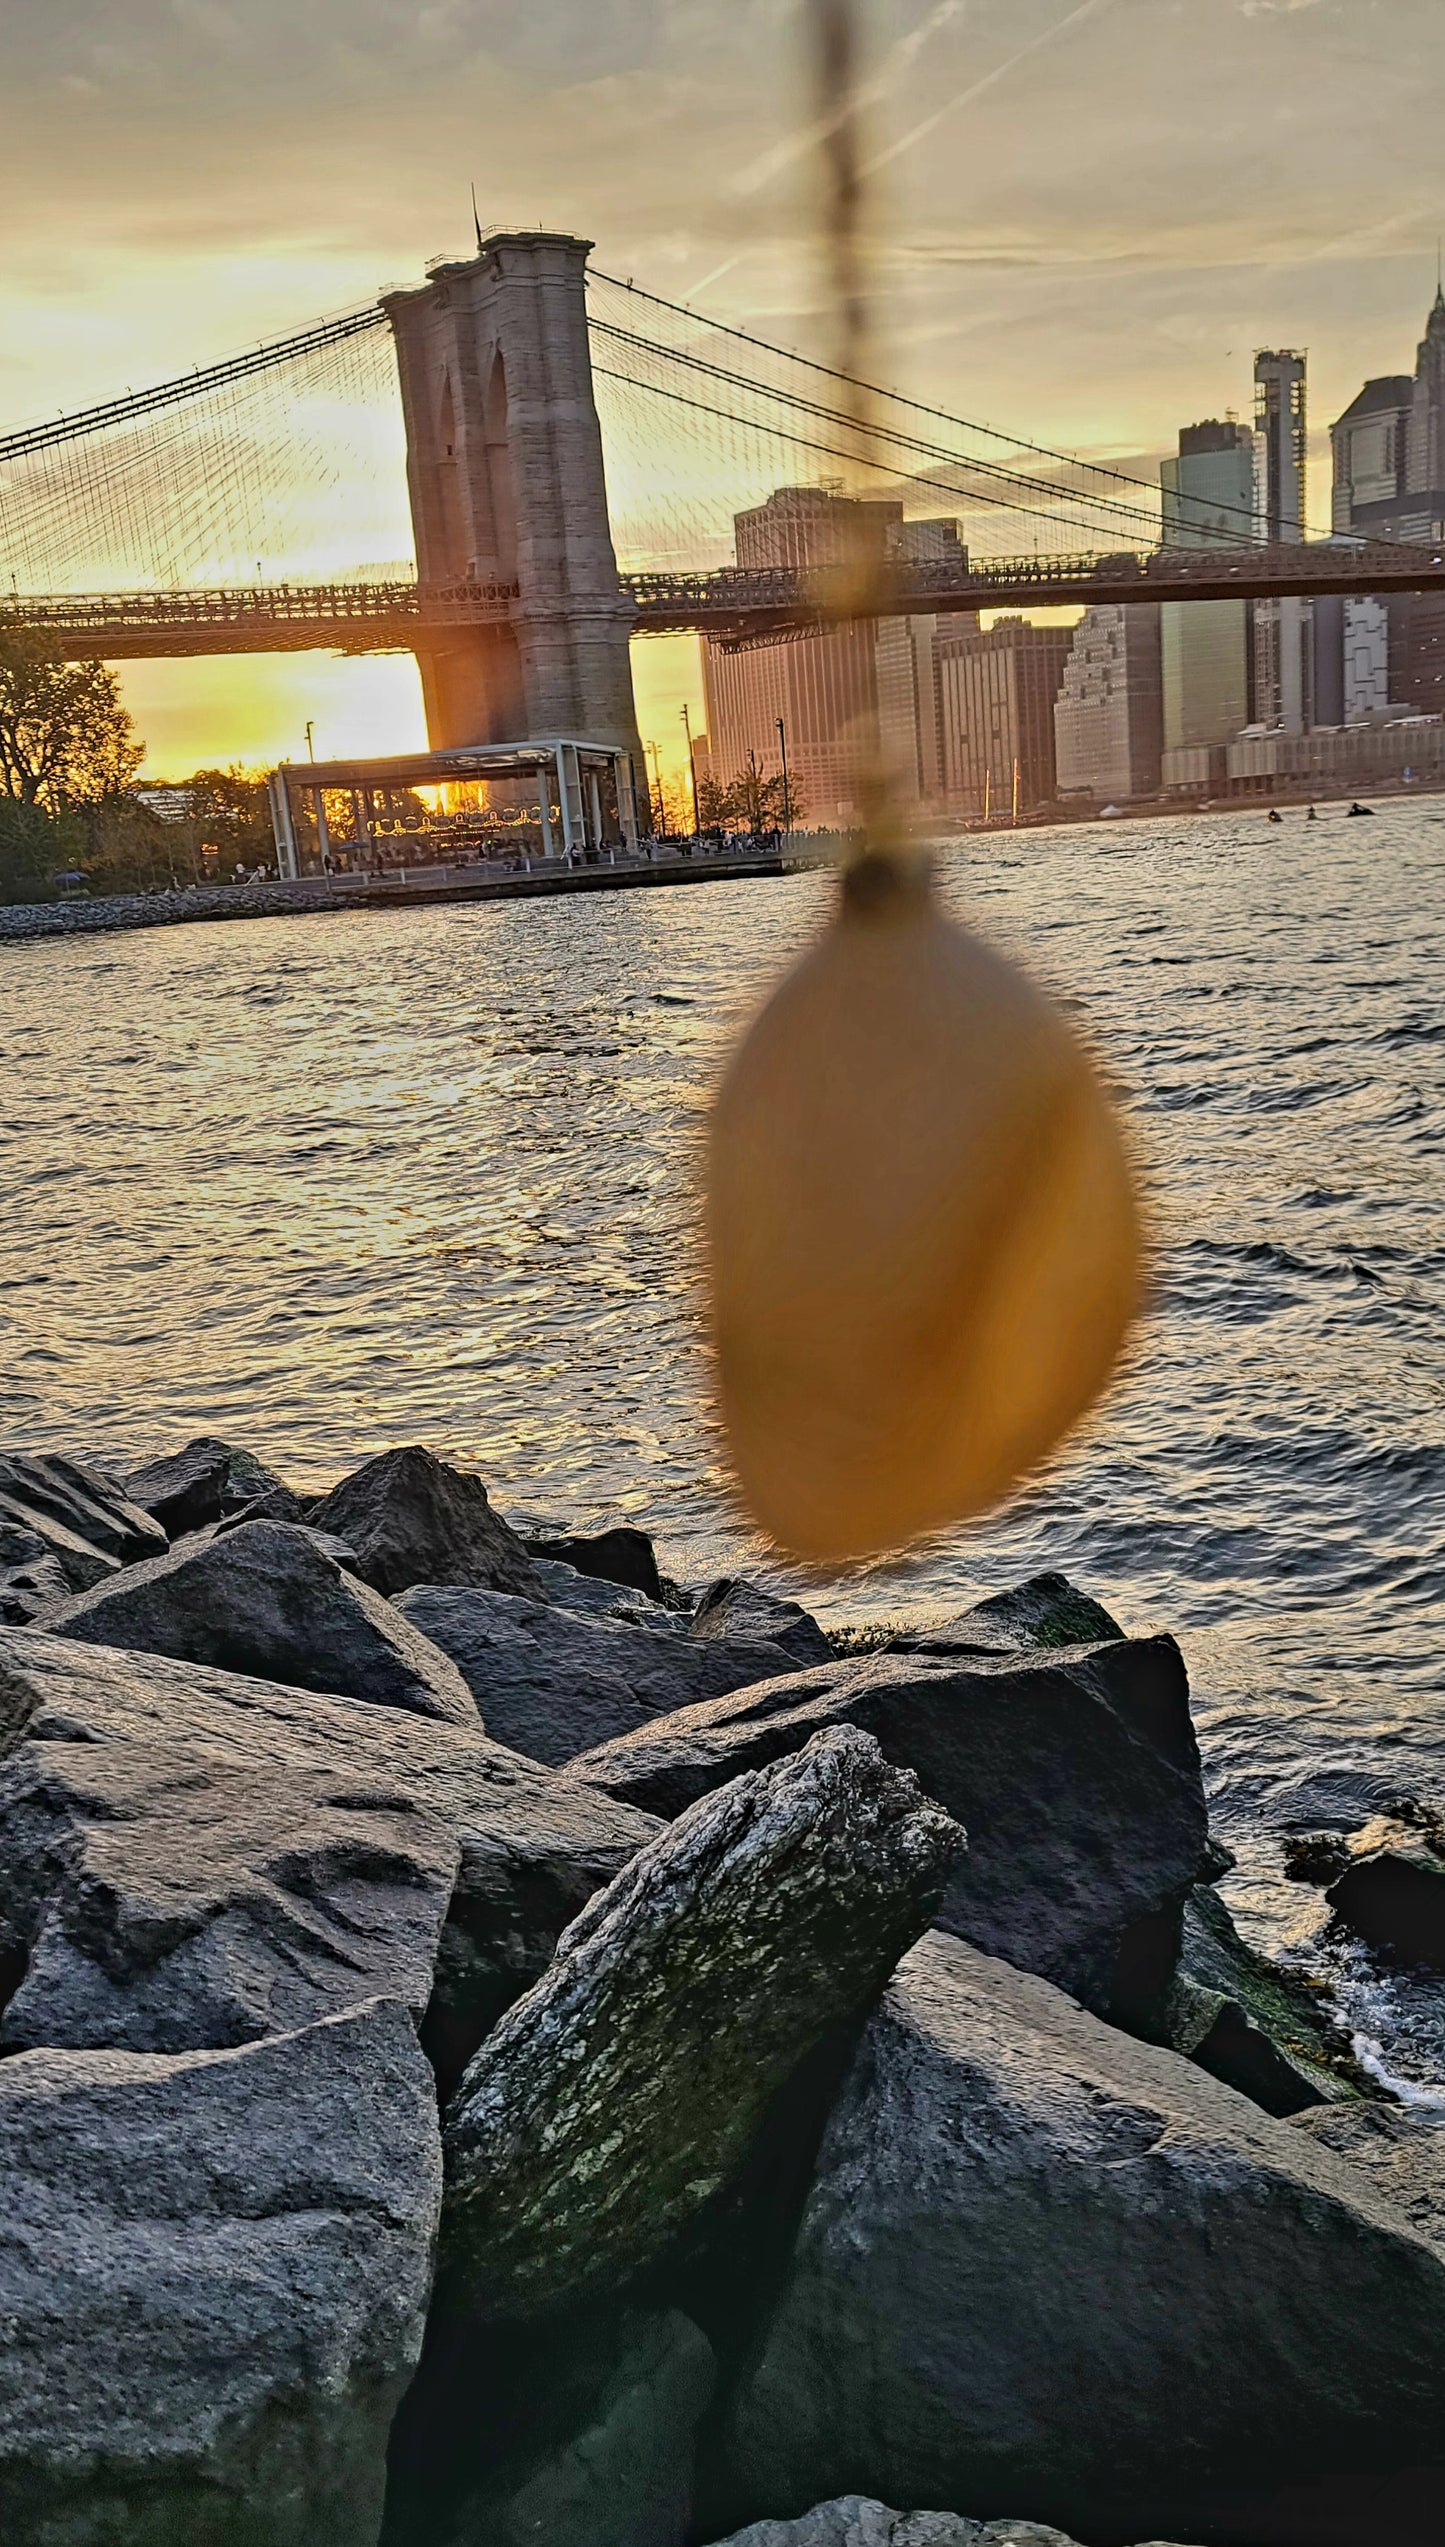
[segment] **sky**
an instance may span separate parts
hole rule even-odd
[[[7,251],[0,283],[0,424],[80,406],[363,302],[469,243],[473,181],[484,222],[569,228],[594,240],[605,269],[809,351],[828,343],[815,251],[799,0],[215,0],[0,0],[1,202]],[[1149,465],[1195,417],[1249,407],[1253,349],[1287,343],[1309,352],[1314,514],[1327,519],[1327,428],[1367,375],[1410,368],[1433,290],[1445,199],[1438,121],[1445,88],[1445,9],[1440,0],[874,0],[869,94],[877,189],[876,305],[887,380],[942,407],[1067,448]],[[124,679],[156,771],[301,751],[308,718],[325,752],[408,744],[421,733],[417,682],[407,659],[291,659],[135,666]],[[670,755],[696,675],[687,643],[638,648],[642,730]]]

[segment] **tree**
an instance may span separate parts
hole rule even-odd
[[[725,783],[710,773],[699,778],[699,809],[704,828],[746,828],[754,837],[789,824],[796,829],[803,811],[798,787],[790,772],[786,791],[781,771],[767,776],[755,753],[749,752],[747,765]]]
[[[232,861],[252,865],[274,859],[274,843],[266,781],[238,765],[199,769],[182,790],[189,793],[191,833],[198,847],[211,846],[221,853],[222,870],[228,873]]]
[[[53,898],[57,875],[74,871],[85,854],[86,843],[79,819],[70,811],[54,814],[0,792],[0,902],[23,903]]]
[[[120,699],[115,671],[103,663],[69,663],[50,652],[41,633],[14,620],[0,629],[0,790],[17,804],[40,807],[53,814],[81,805],[94,806],[119,795],[133,777],[145,750]]]

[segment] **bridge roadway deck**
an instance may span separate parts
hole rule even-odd
[[[323,586],[263,586],[105,594],[18,596],[8,611],[47,636],[70,658],[119,660],[318,649],[354,653],[401,652],[454,641],[461,630],[503,623],[522,607],[516,586],[475,583],[431,588],[400,580]],[[1322,542],[1303,545],[981,561],[962,576],[945,568],[911,568],[899,582],[894,606],[899,615],[1274,596],[1445,590],[1445,548]],[[829,611],[825,584],[786,569],[723,570],[693,575],[627,574],[620,580],[635,609],[638,634],[705,631],[729,646],[776,641],[819,624]]]

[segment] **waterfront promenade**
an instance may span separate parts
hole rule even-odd
[[[795,839],[785,850],[739,855],[702,848],[678,854],[664,843],[654,852],[593,865],[540,864],[519,872],[473,866],[419,867],[376,874],[346,874],[259,883],[193,886],[155,893],[0,906],[0,943],[195,923],[523,899],[771,877],[827,862],[837,845],[835,836],[819,834]]]

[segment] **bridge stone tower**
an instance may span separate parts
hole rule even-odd
[[[619,747],[631,753],[635,784],[646,802],[629,658],[633,606],[620,588],[611,535],[586,318],[584,272],[591,243],[568,235],[531,232],[490,237],[475,257],[434,267],[424,287],[389,295],[382,301],[395,337],[408,446],[408,476],[420,581],[443,586],[490,580],[517,587],[506,622],[457,630],[456,640],[418,652],[430,742],[434,749],[562,736]]]

